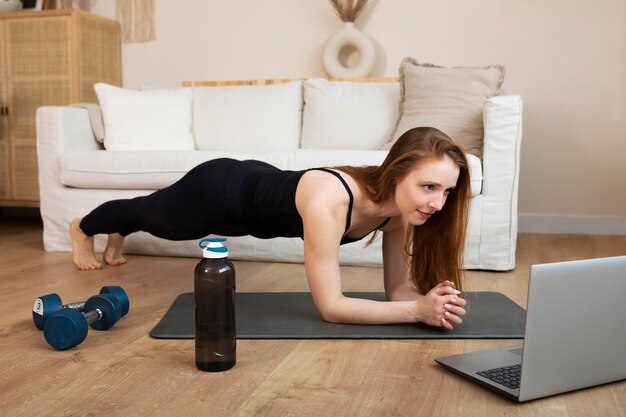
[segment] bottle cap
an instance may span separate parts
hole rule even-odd
[[[199,241],[199,246],[203,251],[203,257],[206,258],[217,259],[224,258],[228,257],[228,249],[221,243],[226,241],[226,238],[206,238]]]

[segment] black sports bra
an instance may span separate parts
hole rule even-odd
[[[344,179],[340,174],[335,171],[325,168],[314,168],[310,170],[318,170],[333,174],[335,176],[340,180],[347,192],[349,197],[349,204],[346,217],[346,226],[343,234],[347,233],[351,225],[351,214],[353,206],[354,198],[351,190],[348,185]],[[342,237],[341,244],[349,243],[357,241],[362,239],[366,236],[375,231],[383,227],[390,221],[391,217],[387,217],[383,222],[374,229],[365,235],[359,238],[352,238]]]

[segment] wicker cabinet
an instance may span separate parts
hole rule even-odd
[[[119,23],[81,11],[68,9],[34,12],[0,13],[0,206],[38,206],[39,194],[36,149],[35,114],[37,108],[43,105],[63,105],[82,102],[97,102],[93,87],[94,82],[105,82],[116,85],[121,85]]]

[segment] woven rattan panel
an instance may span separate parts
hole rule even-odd
[[[64,105],[77,102],[96,101],[93,84],[97,82],[121,83],[119,26],[117,22],[74,9],[0,14],[0,106],[9,108],[9,116],[0,117],[0,129],[4,128],[0,137],[0,205],[36,205],[39,198],[35,118],[37,107],[48,105]]]
[[[53,104],[68,104],[70,100],[70,64],[69,17],[55,17],[46,19],[17,19],[8,22],[6,43],[8,51],[8,72],[11,96],[10,103],[11,132],[10,159],[10,194],[12,199],[36,201],[39,197],[36,145],[35,116],[37,108],[42,105]]]
[[[7,116],[0,116],[0,199],[10,199],[9,176],[10,167],[9,162],[9,155],[8,146],[9,134],[7,130]],[[0,47],[0,107],[3,107],[6,103],[6,90],[4,81],[5,77],[4,68],[4,51]],[[0,45],[2,44],[3,36],[3,31],[0,30]]]
[[[19,200],[39,200],[39,195],[37,161],[36,148],[35,144],[14,144],[12,147],[11,157],[12,177],[12,198]]]
[[[38,107],[44,105],[58,105],[69,104],[71,101],[69,80],[34,80],[30,81],[12,82],[13,98],[13,113],[11,117],[12,124],[11,127],[14,140],[28,140],[34,144],[36,135],[35,128],[35,115]]]
[[[44,74],[49,77],[58,76],[69,76],[69,42],[68,18],[61,17],[59,18],[50,18],[43,21],[39,19],[23,19],[9,22],[9,36],[7,41],[10,52],[10,72],[12,77],[31,76],[40,77]]]
[[[93,83],[103,82],[115,85],[121,85],[120,60],[120,46],[119,30],[116,24],[100,25],[94,24],[94,18],[88,15],[80,15],[78,19],[79,41],[79,63],[80,83],[79,102],[97,102],[97,98],[93,89]]]
[[[9,134],[7,130],[7,117],[3,116],[0,116],[0,199],[10,199],[9,176],[10,169],[9,160],[9,152],[8,148]],[[5,82],[5,58],[4,35],[4,27],[0,24],[0,108],[6,105],[7,101],[7,94]]]

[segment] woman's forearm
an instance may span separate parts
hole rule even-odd
[[[331,305],[325,306],[324,311],[320,311],[324,320],[329,322],[351,324],[379,324],[402,323],[411,323],[420,321],[416,311],[416,304],[420,301],[379,301],[341,296]]]

